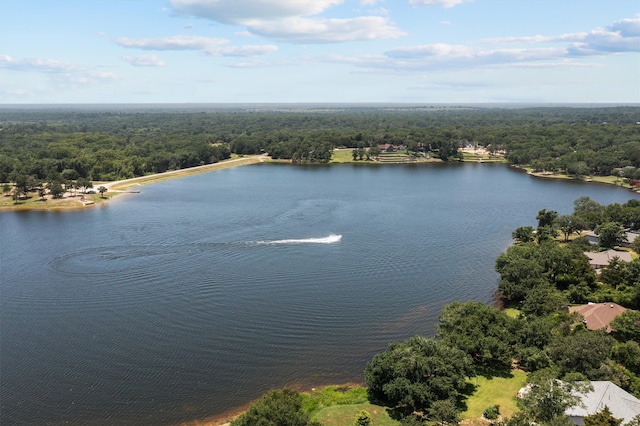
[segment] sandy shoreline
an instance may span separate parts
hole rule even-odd
[[[201,166],[149,175],[119,181],[103,182],[95,182],[92,189],[97,194],[75,194],[65,193],[61,199],[52,199],[48,196],[46,201],[35,200],[28,203],[15,204],[9,201],[9,197],[5,196],[6,201],[0,205],[0,211],[24,211],[53,210],[57,211],[78,210],[88,208],[105,203],[118,194],[139,192],[136,188],[149,184],[217,170],[264,162],[268,157],[263,154],[235,158]],[[96,192],[100,186],[108,188],[104,199]]]

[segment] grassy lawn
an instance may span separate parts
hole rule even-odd
[[[311,417],[312,419],[320,421],[325,426],[339,426],[352,425],[356,417],[361,410],[366,410],[371,416],[372,424],[376,426],[398,426],[399,422],[389,417],[384,407],[373,405],[369,403],[360,403],[362,404],[342,405],[324,408]]]
[[[512,416],[514,412],[518,411],[516,404],[516,396],[518,391],[525,383],[527,374],[524,371],[512,370],[512,377],[507,378],[499,377],[494,377],[490,378],[479,376],[470,379],[470,383],[476,387],[475,392],[466,400],[467,408],[461,417],[467,419],[475,419],[480,418],[487,407],[494,405],[499,405],[500,415],[504,417],[508,417]]]
[[[332,158],[330,162],[333,163],[348,163],[353,161],[352,153],[353,149],[334,149],[333,152]]]
[[[375,426],[396,426],[400,423],[389,416],[385,407],[374,405],[368,402],[365,387],[354,385],[337,385],[319,389],[303,394],[303,409],[311,415],[313,420],[317,420],[326,426],[341,426],[353,424],[357,414],[362,410],[369,411]],[[472,378],[468,382],[476,388],[466,401],[467,410],[461,414],[461,418],[465,420],[465,424],[481,424],[482,413],[488,406],[499,405],[500,415],[504,417],[510,417],[518,410],[516,404],[516,394],[525,383],[527,374],[523,371],[513,370],[510,377],[488,377],[480,376]]]
[[[311,414],[313,420],[318,420],[325,426],[341,426],[353,424],[357,414],[362,410],[368,411],[372,418],[374,426],[397,426],[398,422],[390,418],[387,413],[385,407],[373,405],[368,402],[366,388],[358,385],[348,385],[329,386],[303,394],[303,406],[304,410]]]

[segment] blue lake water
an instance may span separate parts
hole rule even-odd
[[[366,362],[390,343],[416,334],[433,335],[438,314],[444,304],[458,299],[492,302],[498,278],[493,269],[495,257],[509,246],[514,228],[534,223],[538,210],[545,208],[570,214],[575,199],[585,195],[601,203],[624,202],[638,195],[610,186],[534,178],[502,165],[481,164],[365,167],[350,166],[302,167],[263,164],[224,170],[141,187],[141,193],[122,195],[104,206],[73,212],[4,212],[0,216],[0,424],[88,424],[175,424],[231,411],[274,387],[291,386],[306,387],[361,380]]]

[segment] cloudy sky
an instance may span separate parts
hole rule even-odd
[[[640,103],[640,3],[636,0],[167,0],[0,0],[0,103],[96,103],[373,102],[446,103],[490,102],[591,102]]]

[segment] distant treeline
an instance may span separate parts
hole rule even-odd
[[[466,145],[483,146],[493,152],[502,151],[511,163],[531,166],[538,170],[581,175],[609,175],[619,168],[625,168],[626,178],[640,179],[640,107],[564,108],[559,107],[506,109],[486,108],[396,108],[254,109],[219,109],[119,108],[114,105],[111,109],[55,108],[2,108],[0,116],[0,182],[15,182],[17,176],[28,176],[41,181],[61,180],[62,174],[95,180],[116,180],[217,162],[234,154],[268,153],[275,159],[288,159],[294,162],[321,163],[330,161],[334,147],[365,148],[388,144],[402,146],[408,153],[427,152],[444,160],[456,158],[458,148]]]

